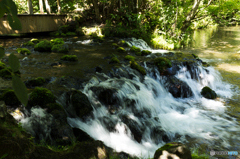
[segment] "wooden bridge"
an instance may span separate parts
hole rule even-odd
[[[26,14],[19,14],[18,17],[21,22],[22,26],[22,30],[20,31],[16,30],[12,30],[7,20],[7,15],[5,15],[1,18],[0,19],[0,35],[14,34],[27,33],[46,32],[52,31],[56,31],[57,30],[59,26],[64,25],[66,21],[66,15],[61,15],[49,14],[51,15],[43,14],[36,14],[32,15]]]

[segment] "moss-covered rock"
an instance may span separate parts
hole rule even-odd
[[[217,95],[215,91],[210,88],[206,86],[201,90],[201,95],[206,98],[209,99],[216,99]]]
[[[35,51],[44,52],[50,52],[52,47],[52,43],[51,45],[50,41],[46,40],[44,40],[35,45],[34,49]]]
[[[202,66],[207,67],[208,67],[210,66],[211,65],[206,62],[202,61]]]
[[[125,59],[130,61],[134,61],[135,59],[135,57],[130,55],[127,55],[126,57],[125,55]]]
[[[112,45],[113,47],[118,48],[119,47],[117,43],[112,43]]]
[[[125,42],[127,41],[121,40],[119,43],[120,45],[125,47],[129,47],[128,43]]]
[[[30,55],[31,54],[30,50],[29,50],[26,48],[17,48],[17,52],[24,55]]]
[[[183,144],[178,142],[170,142],[172,143],[168,143],[163,146],[157,150],[156,151],[154,155],[154,159],[167,158],[171,158],[172,155],[176,156],[176,158],[187,159],[192,159],[191,155],[191,151]],[[162,152],[166,151],[166,153],[165,154]]]
[[[25,82],[25,85],[28,87],[32,87],[41,86],[45,84],[46,82],[47,81],[43,78],[41,77],[37,77],[39,78],[31,79]]]
[[[171,60],[166,59],[168,58],[161,57],[157,57],[159,58],[155,58],[154,61],[155,64],[158,68],[160,72],[162,72],[166,69],[172,67],[172,65],[170,61]]]
[[[141,56],[143,54],[140,52],[135,52],[136,57],[137,56]]]
[[[14,90],[8,89],[9,90],[5,90],[2,95],[1,98],[5,103],[6,105],[15,106],[20,105],[21,103],[18,99],[14,92]]]
[[[4,63],[0,61],[0,70],[5,68],[6,67],[5,63]]]
[[[126,50],[122,47],[118,47],[117,50],[119,52],[126,52]]]
[[[31,41],[27,41],[29,42],[26,42],[22,45],[25,46],[34,46],[34,43]]]
[[[130,50],[131,51],[136,53],[137,52],[141,52],[141,49],[135,46],[132,46]]]
[[[65,55],[61,57],[61,60],[68,61],[78,61],[78,59],[76,55]]]
[[[198,59],[198,56],[194,54],[192,54],[193,57],[197,59]]]
[[[67,35],[63,33],[59,34],[62,36],[66,36]]]
[[[31,39],[30,41],[35,44],[39,43],[39,40],[37,39]]]
[[[3,68],[5,69],[1,69],[0,72],[0,77],[7,79],[11,79],[12,78],[11,71],[7,68]]]
[[[34,106],[38,105],[40,106],[44,106],[50,103],[55,103],[56,98],[55,97],[50,90],[46,89],[47,88],[36,87],[35,88],[31,94],[30,95],[29,104],[30,106]]]
[[[58,30],[61,34],[62,33],[66,34],[68,31],[68,29],[69,25],[62,25],[64,26],[60,26]]]
[[[52,42],[50,43],[54,45],[59,44],[64,44],[64,40],[61,38],[55,38],[57,39],[53,39],[49,42]]]
[[[69,48],[68,45],[64,44],[56,44],[54,45],[53,46],[51,50],[54,52],[63,53],[68,53],[69,52]]]
[[[142,75],[146,75],[146,70],[136,62],[134,61],[130,61],[130,67],[139,71]]]
[[[148,50],[142,50],[141,53],[142,56],[150,55],[152,52]]]
[[[109,63],[109,64],[116,63],[120,63],[119,59],[116,57],[112,57]]]
[[[64,108],[62,107],[63,106],[57,103],[49,103],[45,106],[42,106],[42,108],[47,108],[48,110],[48,112],[52,112],[54,110],[64,111]]]
[[[78,35],[74,32],[67,32],[66,35],[69,36],[75,36]]]

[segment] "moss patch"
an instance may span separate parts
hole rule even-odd
[[[134,61],[130,61],[130,67],[139,71],[142,75],[146,75],[146,73],[145,69],[136,62]]]
[[[126,50],[122,47],[118,47],[117,50],[119,52],[126,52]]]
[[[173,145],[169,143],[167,144],[166,144],[157,150],[158,151],[160,151],[167,150],[173,146]]]
[[[47,104],[51,103],[55,103],[56,98],[55,97],[50,90],[46,89],[47,88],[35,87],[35,89],[33,91],[30,95],[29,105],[32,106],[38,105],[41,106],[45,106]]]
[[[155,64],[158,68],[160,72],[164,71],[167,67],[168,68],[172,67],[172,65],[170,61],[171,60],[166,59],[168,58],[161,57],[157,57],[159,58],[155,58],[154,61]]]
[[[18,99],[14,92],[14,90],[8,89],[9,90],[5,90],[2,95],[1,98],[5,103],[7,105],[14,106],[14,105],[16,106],[21,104],[21,103]]]
[[[33,87],[37,86],[41,86],[45,84],[45,82],[46,82],[44,78],[40,77],[37,78],[33,79],[32,79],[26,82],[26,85],[29,86]]]
[[[29,50],[26,48],[19,48],[18,47],[17,52],[24,55],[30,55],[31,54],[30,50]]]
[[[112,57],[109,63],[120,63],[119,59],[116,57]]]
[[[57,39],[53,39],[49,42],[52,42],[50,43],[54,45],[59,44],[64,44],[64,40],[61,38],[55,38]]]
[[[119,47],[118,44],[114,43],[112,43],[112,46],[116,48]]]
[[[201,95],[208,99],[215,99],[217,96],[216,92],[214,91],[210,88],[206,86],[202,89],[201,94]]]
[[[141,52],[141,49],[135,46],[132,46],[130,50],[131,51],[136,53],[137,52]]]
[[[125,55],[125,59],[130,61],[134,61],[135,59],[135,57],[130,55],[127,55],[126,57]]]
[[[11,71],[7,68],[3,68],[5,69],[1,69],[0,72],[0,77],[7,79],[11,79],[12,78]]]
[[[61,44],[57,44],[53,45],[53,46],[51,50],[54,52],[62,53],[66,53],[69,52],[69,49],[67,45]]]
[[[78,61],[78,59],[76,55],[65,55],[61,57],[61,60],[68,61]]]
[[[142,50],[141,55],[143,56],[150,55],[152,52],[148,50]]]
[[[37,39],[31,39],[30,41],[35,44],[39,43],[39,40]]]
[[[206,62],[202,62],[202,66],[207,67],[208,67],[210,66],[211,65]]]
[[[22,45],[25,46],[34,46],[34,43],[31,41],[27,41],[29,42],[26,42]]]
[[[6,67],[5,63],[4,63],[0,61],[0,70],[5,68]]]
[[[135,52],[135,55],[140,56],[143,54],[140,52]]]
[[[34,49],[35,51],[44,52],[50,52],[52,47],[52,45],[48,40],[44,40],[35,45]]]

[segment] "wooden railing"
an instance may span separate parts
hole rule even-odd
[[[14,34],[27,33],[46,32],[52,31],[56,31],[57,30],[59,26],[64,25],[66,22],[66,15],[57,15],[53,14],[49,15],[45,14],[36,14],[32,15],[26,14],[19,14],[18,17],[21,22],[22,26],[22,30],[20,31],[16,30],[12,30],[7,20],[7,15],[5,15],[1,18],[0,19],[0,35]]]

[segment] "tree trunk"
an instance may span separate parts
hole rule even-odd
[[[39,6],[41,15],[42,14],[44,14],[43,5],[43,1],[41,0],[39,0]]]
[[[32,0],[28,0],[28,6],[29,14],[33,14]]]
[[[60,0],[57,0],[57,6],[59,15],[61,13]]]
[[[47,14],[51,14],[51,10],[50,6],[48,2],[48,0],[45,0],[45,3]]]
[[[101,22],[99,9],[98,2],[98,0],[93,0],[93,3],[95,11],[96,16],[96,20],[99,24]]]
[[[183,21],[183,26],[181,30],[184,32],[185,32],[190,25],[191,24],[191,20],[193,20],[196,15],[197,11],[199,7],[199,5],[202,0],[194,0],[194,3],[191,10],[188,14],[184,22]]]

